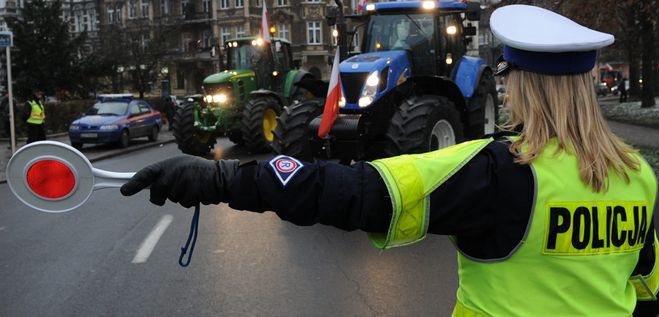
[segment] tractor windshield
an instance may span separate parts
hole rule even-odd
[[[432,45],[435,31],[435,20],[433,14],[397,14],[393,15],[376,15],[371,18],[368,26],[367,35],[365,46],[366,52],[370,52],[392,50],[409,50],[414,51],[421,47]]]
[[[236,47],[230,47],[228,51],[228,69],[252,69],[254,64],[258,64],[262,54],[262,50],[255,47],[248,42],[232,42],[238,46]]]

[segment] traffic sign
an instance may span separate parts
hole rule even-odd
[[[111,172],[94,168],[86,157],[76,149],[64,143],[52,141],[39,141],[27,145],[18,150],[11,158],[6,168],[7,182],[13,194],[22,202],[32,208],[40,211],[52,213],[67,212],[80,206],[88,200],[94,190],[105,188],[114,188],[119,187],[134,175],[134,173],[121,173]]]
[[[11,32],[7,31],[1,31],[0,34],[0,47],[8,47],[13,46],[13,35]]]

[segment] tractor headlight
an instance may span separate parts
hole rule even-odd
[[[368,106],[372,103],[375,98],[380,80],[378,71],[374,71],[368,76],[365,84],[360,98],[358,102],[359,107],[363,108]]]
[[[372,103],[374,98],[370,96],[363,96],[365,97],[361,97],[358,102],[359,106],[359,107],[363,108],[368,106]]]
[[[204,101],[208,104],[225,104],[228,100],[228,99],[227,95],[223,93],[218,93],[220,94],[208,95],[204,96]]]
[[[342,95],[338,103],[339,107],[341,108],[345,107],[346,102],[344,97]]]
[[[379,83],[379,75],[378,71],[373,71],[368,77],[366,81],[366,85],[369,86],[377,86]]]
[[[213,95],[213,102],[220,103],[225,103],[227,100],[227,96],[224,94],[215,94],[217,95]]]

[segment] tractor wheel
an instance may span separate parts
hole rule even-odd
[[[451,101],[444,97],[438,96],[419,96],[405,100],[393,115],[386,135],[385,156],[389,157],[403,154],[428,152],[453,145],[463,140],[462,126],[459,114]]]
[[[254,96],[247,103],[242,113],[241,124],[241,132],[244,144],[250,152],[255,153],[270,151],[274,138],[274,131],[277,125],[277,116],[279,115],[281,107],[277,99],[271,96]]]
[[[202,135],[197,133],[194,126],[194,114],[195,108],[193,103],[187,103],[178,108],[174,116],[173,128],[174,130],[174,136],[179,149],[186,154],[201,156],[208,154],[211,148],[215,144],[216,140],[215,135]]]
[[[496,126],[498,118],[498,112],[496,86],[495,80],[491,72],[486,72],[481,77],[479,84],[470,101],[471,108],[479,108],[469,115],[469,120],[465,133],[466,139],[475,139],[480,138],[484,135],[494,133],[496,130]]]
[[[278,119],[278,124],[274,132],[275,136],[275,141],[273,144],[273,148],[276,153],[286,155],[293,156],[302,160],[309,161],[313,160],[313,155],[310,142],[310,139],[315,136],[309,135],[308,124],[315,118],[323,113],[323,109],[324,103],[322,99],[315,99],[297,103],[285,108]]]

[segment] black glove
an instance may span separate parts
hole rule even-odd
[[[185,155],[167,159],[148,166],[139,171],[126,183],[119,189],[124,196],[131,196],[150,185],[150,201],[154,204],[162,206],[167,199],[188,208],[198,204],[218,204],[226,199],[226,187],[238,168],[239,160],[226,160],[214,161],[192,156]]]

